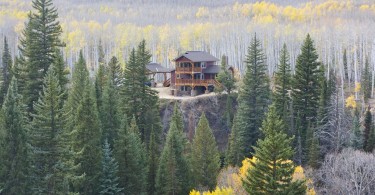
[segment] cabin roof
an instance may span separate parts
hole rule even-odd
[[[175,69],[167,68],[165,67],[160,64],[156,63],[149,63],[151,64],[147,64],[146,67],[148,70],[149,71],[153,73],[169,73],[173,71]]]
[[[210,66],[209,66],[201,71],[204,73],[212,74],[216,74],[220,72],[221,68],[220,66],[216,65],[212,65]]]
[[[193,62],[214,62],[219,61],[219,59],[213,56],[207,52],[203,51],[188,51],[178,57],[173,60],[176,61],[181,58],[184,57],[188,59]]]

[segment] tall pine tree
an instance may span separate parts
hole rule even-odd
[[[2,81],[0,91],[0,105],[2,105],[4,101],[4,99],[8,90],[9,85],[12,77],[12,59],[8,44],[7,39],[8,38],[4,37],[4,47],[2,57],[1,73]]]
[[[243,159],[245,157],[251,155],[252,149],[260,135],[259,129],[268,105],[270,92],[269,85],[269,79],[266,72],[267,67],[265,63],[265,57],[261,48],[260,42],[255,35],[249,47],[245,62],[247,70],[243,79],[243,83],[240,89],[238,100],[239,104],[236,119],[233,124],[236,129],[232,128],[232,132],[235,131],[239,137],[235,141],[239,141],[238,146],[238,151],[232,151],[240,154],[231,154],[230,156],[240,155],[240,162],[235,162],[235,164],[239,164]]]
[[[354,112],[353,122],[351,131],[350,142],[350,146],[355,149],[358,150],[362,149],[363,147],[363,139],[361,127],[360,120],[359,112],[357,108],[356,108]]]
[[[248,173],[246,177],[243,181],[244,189],[250,194],[281,194],[279,195],[288,194],[306,194],[306,186],[303,181],[292,181],[292,177],[294,172],[295,167],[293,161],[289,160],[293,157],[294,152],[291,145],[293,138],[289,138],[285,132],[285,125],[284,123],[277,114],[275,106],[271,105],[267,117],[263,122],[261,130],[266,137],[257,141],[257,146],[253,148],[256,151],[252,154],[256,158],[255,162],[251,162],[252,167],[248,169]]]
[[[195,186],[201,189],[208,189],[213,190],[216,186],[216,182],[220,167],[220,157],[215,138],[204,113],[203,113],[198,123],[192,145],[191,164],[192,173],[195,181]]]
[[[365,102],[367,102],[368,99],[371,98],[371,92],[372,86],[371,77],[370,66],[368,57],[366,57],[365,64],[362,75],[362,79],[361,83],[364,97]]]
[[[286,44],[284,43],[282,50],[280,52],[280,56],[278,70],[275,74],[275,91],[273,95],[273,99],[276,107],[276,110],[280,116],[282,116],[286,124],[289,121],[287,116],[290,116],[289,110],[290,99],[289,92],[291,89],[291,75],[290,64],[289,55]]]
[[[122,89],[124,100],[128,104],[125,104],[125,113],[129,116],[135,116],[136,118],[137,124],[140,130],[142,140],[148,143],[151,129],[153,128],[159,135],[161,131],[160,117],[158,117],[158,99],[157,92],[144,84],[150,81],[147,77],[147,72],[146,65],[150,63],[151,54],[146,48],[146,43],[144,40],[138,44],[137,50],[133,49],[130,54],[129,59],[126,65],[124,72],[124,84]]]
[[[373,123],[371,110],[370,106],[369,106],[366,111],[365,115],[364,128],[364,132],[363,137],[364,135],[363,142],[363,147],[364,151],[368,152],[372,152],[374,148],[374,142],[375,140],[373,139],[374,137],[374,127]]]
[[[100,127],[100,125],[94,92],[93,86],[89,84],[86,87],[83,92],[83,98],[78,105],[77,112],[74,119],[75,120],[74,124],[76,124],[73,129],[71,133],[72,138],[72,145],[73,149],[77,154],[74,158],[76,164],[81,164],[77,171],[77,175],[81,175],[84,174],[85,176],[82,182],[75,186],[75,191],[84,194],[98,194],[99,179],[101,167],[100,165],[101,153],[101,137],[102,133]]]
[[[301,148],[303,155],[308,149],[306,139],[308,124],[313,124],[317,120],[317,116],[319,96],[319,88],[320,84],[319,80],[320,76],[320,72],[319,68],[320,64],[317,60],[318,60],[318,55],[314,46],[313,40],[311,38],[309,34],[308,34],[302,46],[301,50],[301,54],[297,57],[296,70],[295,76],[294,76],[292,88],[293,88],[292,95],[295,116],[293,117],[298,117],[299,125],[295,128],[297,128],[297,133],[296,137],[301,140],[301,146],[296,146]],[[307,157],[308,156],[298,156],[298,161],[305,162]]]
[[[0,156],[0,184],[2,187],[2,194],[25,194],[29,193],[28,179],[29,171],[29,155],[27,129],[24,107],[22,103],[21,97],[18,93],[17,84],[17,80],[13,77],[9,86],[7,95],[6,95],[4,103],[1,110],[0,143],[1,145]]]
[[[148,150],[148,180],[147,182],[148,188],[147,190],[149,195],[153,195],[156,194],[156,177],[159,159],[160,152],[159,151],[159,147],[156,141],[156,136],[154,131],[152,130],[151,132],[149,145]]]
[[[100,187],[99,194],[104,195],[115,195],[120,194],[120,193],[123,189],[119,187],[119,183],[118,170],[119,167],[117,162],[116,161],[112,156],[112,151],[110,146],[107,140],[105,140],[104,143],[102,150],[103,155],[102,158],[102,170],[100,180]]]
[[[83,98],[83,94],[86,88],[88,87],[89,83],[89,73],[86,66],[86,62],[81,51],[77,63],[76,63],[74,68],[72,77],[71,86],[67,100],[67,101],[64,106],[64,110],[65,112],[71,119],[67,121],[66,125],[64,128],[67,133],[71,132],[74,126],[76,125],[74,120],[77,112],[77,109]]]
[[[43,85],[43,78],[48,69],[55,59],[54,52],[60,47],[65,46],[60,39],[62,29],[58,21],[58,15],[57,10],[53,5],[52,0],[32,0],[32,6],[35,11],[29,14],[27,23],[20,42],[21,64],[24,68],[26,76],[26,85],[23,93],[29,112],[34,112],[33,103],[37,101],[39,97],[39,93],[42,91]]]
[[[170,128],[167,135],[166,142],[161,155],[158,168],[156,180],[156,186],[157,194],[162,195],[184,194],[188,194],[191,188],[190,181],[190,170],[188,162],[185,153],[184,155],[185,145],[186,141],[181,127],[182,123],[181,115],[178,111],[175,105],[174,113],[170,124]]]
[[[131,122],[130,129],[126,121],[126,117],[125,116],[119,131],[119,135],[115,143],[115,157],[119,164],[119,178],[120,176],[119,185],[129,194],[145,194],[147,186],[147,162],[146,151],[140,137],[139,129],[138,128],[134,116]]]
[[[62,104],[64,93],[59,84],[59,80],[52,67],[48,70],[44,80],[44,87],[39,100],[34,104],[35,114],[32,115],[33,119],[30,134],[32,149],[32,154],[33,172],[32,176],[34,183],[33,190],[35,194],[59,194],[63,188],[61,185],[64,181],[59,177],[57,166],[58,166],[60,153],[59,148],[59,136],[63,130],[63,126],[66,121],[62,108]]]
[[[121,125],[121,112],[120,108],[119,95],[117,90],[116,92],[116,87],[112,82],[114,81],[111,79],[107,79],[106,83],[103,90],[102,103],[100,110],[102,128],[103,132],[102,140],[103,140],[107,139],[110,145],[113,146],[114,142],[118,135],[118,131]]]

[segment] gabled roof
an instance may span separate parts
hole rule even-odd
[[[146,66],[146,67],[150,72],[155,73],[168,73],[172,71],[173,71],[173,69],[167,68],[157,63],[151,63],[147,65]]]
[[[203,51],[188,51],[178,57],[173,60],[176,61],[180,58],[183,57],[184,57],[192,61],[193,62],[214,62],[219,61],[219,59],[213,56],[207,52]]]
[[[201,71],[204,73],[212,74],[216,74],[220,72],[221,71],[221,67],[217,65],[212,65],[210,66],[209,66]]]

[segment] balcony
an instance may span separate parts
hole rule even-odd
[[[177,67],[176,70],[176,72],[183,73],[187,73],[198,72],[202,72],[202,68],[200,67]]]
[[[187,85],[202,86],[206,86],[212,84],[212,85],[216,84],[216,80],[214,79],[207,79],[203,80],[199,79],[176,79],[176,85]]]

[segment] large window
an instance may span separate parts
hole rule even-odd
[[[191,89],[191,87],[189,86],[181,86],[180,89],[182,91],[190,91]]]
[[[201,66],[202,68],[206,68],[206,62],[201,62]]]

